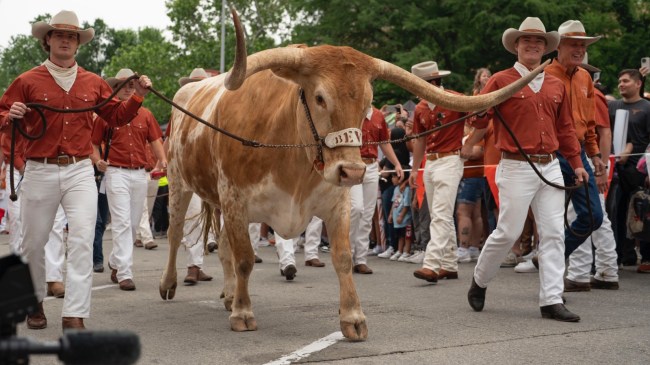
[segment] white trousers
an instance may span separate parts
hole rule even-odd
[[[111,226],[113,242],[113,247],[108,261],[111,267],[117,270],[117,280],[121,281],[133,278],[132,268],[133,262],[133,243],[136,237],[136,229],[140,222],[143,211],[147,188],[146,173],[145,169],[126,169],[109,166],[105,174],[106,193],[111,217]]]
[[[453,155],[426,162],[423,177],[431,221],[429,226],[430,234],[430,240],[427,244],[423,263],[423,267],[438,273],[441,268],[451,272],[458,272],[457,255],[457,240],[453,214],[458,187],[463,174],[463,160],[457,155]]]
[[[201,268],[204,260],[203,227],[200,226],[199,217],[201,210],[202,201],[198,195],[193,194],[186,213],[183,231],[184,233],[183,243],[188,251],[188,256],[187,267],[196,266]],[[212,230],[208,234],[208,242],[216,242],[214,234]]]
[[[539,233],[538,253],[540,286],[539,297],[539,305],[544,306],[562,303],[563,277],[565,269],[564,250],[564,191],[546,185],[533,171],[527,162],[506,159],[502,159],[497,167],[496,182],[499,189],[500,208],[497,227],[487,239],[479,257],[474,273],[474,279],[479,286],[485,288],[496,275],[502,261],[523,230],[529,206],[532,208]],[[545,165],[535,164],[546,179],[559,185],[563,185],[563,179],[558,160],[557,159]]]
[[[569,263],[567,277],[570,280],[583,283],[590,282],[591,267],[594,260],[592,253],[592,244],[596,248],[595,255],[595,261],[596,271],[595,278],[602,281],[614,282],[618,282],[618,271],[616,245],[610,221],[606,212],[605,201],[605,196],[601,193],[599,197],[603,213],[603,220],[601,226],[591,234],[591,240],[587,240],[576,249],[569,257]],[[572,204],[570,204],[567,217],[570,222],[576,219],[576,215]]]
[[[157,192],[158,188],[158,180],[151,180],[150,176],[151,175],[147,174],[147,196],[144,201],[144,205],[142,217],[139,223],[136,234],[136,239],[141,239],[141,241],[145,243],[150,242],[154,240],[153,235],[151,229],[150,221],[150,217]]]
[[[97,210],[97,188],[94,177],[94,172],[90,160],[86,159],[77,163],[66,166],[47,164],[28,160],[21,189],[22,251],[29,265],[38,301],[42,301],[46,294],[45,259],[45,246],[49,237],[59,205],[63,207],[68,223],[69,231],[67,249],[65,296],[62,312],[62,317],[72,317],[89,318],[92,283],[92,259],[94,232]]]
[[[249,235],[253,249],[255,254],[257,254],[260,240],[261,232],[261,223],[250,223],[248,227]]]
[[[313,216],[306,229],[305,234],[304,257],[305,261],[313,259],[318,259],[318,247],[321,241],[322,227],[322,221],[320,218]],[[290,264],[295,265],[295,253],[300,237],[289,239],[285,239],[281,237],[276,233],[276,249],[279,259],[279,265],[282,270]]]
[[[7,212],[8,218],[7,229],[9,232],[9,246],[11,252],[20,255],[22,252],[21,246],[22,238],[21,221],[20,214],[21,194],[22,177],[16,169],[14,178],[16,186],[16,191],[18,199],[15,202],[10,200],[8,202]],[[10,175],[8,170],[5,179],[7,188],[10,189]]]
[[[61,205],[59,205],[49,237],[48,241],[45,246],[45,254],[46,282],[63,282],[63,272],[65,260],[66,243],[64,241],[64,230],[66,222],[66,217],[63,209]]]
[[[350,243],[354,265],[366,264],[369,247],[369,237],[372,226],[372,219],[377,202],[378,196],[378,184],[379,178],[378,163],[367,164],[363,183],[359,185],[355,185],[350,188],[351,209],[350,214]]]

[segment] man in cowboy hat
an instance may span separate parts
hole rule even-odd
[[[459,183],[463,174],[463,161],[460,156],[464,127],[464,123],[458,123],[434,133],[415,139],[413,147],[413,169],[410,175],[411,188],[417,188],[418,167],[426,156],[423,178],[431,220],[429,225],[430,239],[427,244],[422,267],[413,273],[416,278],[435,283],[443,278],[458,279],[457,246],[453,213]],[[417,134],[446,124],[462,117],[466,114],[444,108],[423,99],[417,104],[414,112],[413,133]],[[442,77],[449,75],[450,71],[438,69],[438,64],[432,60],[412,65],[411,73],[442,89]],[[456,91],[444,90],[447,92],[459,95]]]
[[[184,282],[187,285],[194,285],[201,281],[211,281],[213,277],[205,273],[202,269],[204,258],[204,248],[202,236],[203,229],[199,225],[199,217],[201,210],[201,200],[198,195],[193,194],[186,213],[186,218],[183,231],[184,231],[183,244],[188,247],[187,272]],[[202,68],[195,68],[188,77],[181,77],[178,81],[181,88],[189,83],[198,82],[211,76]],[[168,138],[172,130],[171,122],[167,128],[163,148],[166,154],[168,151]],[[214,234],[211,230],[208,234],[208,246],[212,245],[216,246]]]
[[[366,143],[370,142],[389,141],[390,135],[383,114],[370,104],[362,124],[362,137],[363,145],[360,152],[362,159],[366,165],[366,171],[362,184],[355,185],[350,188],[350,243],[353,259],[353,272],[361,274],[373,274],[372,270],[367,264],[372,218],[376,207],[379,179],[378,148],[382,151],[389,161],[395,165],[398,176],[402,177],[402,168],[390,143],[375,145]]]
[[[520,154],[512,138],[508,135],[501,122],[494,122],[495,144],[502,152],[496,182],[499,188],[500,209],[497,227],[487,239],[479,257],[468,294],[469,305],[476,311],[483,310],[487,285],[497,274],[500,262],[522,231],[529,207],[531,207],[538,224],[540,240],[538,245],[540,272],[539,303],[542,317],[561,321],[576,322],[580,320],[579,316],[571,312],[563,305],[564,245],[563,212],[564,192],[543,183]],[[481,139],[489,120],[495,116],[495,111],[497,107],[526,153],[546,179],[556,184],[563,185],[563,177],[555,153],[558,149],[573,168],[579,183],[588,182],[589,176],[582,165],[580,157],[580,146],[576,138],[568,95],[561,80],[541,72],[533,81],[508,100],[480,115],[475,122],[476,133],[470,136],[463,147],[462,156],[469,156],[475,143]],[[524,20],[518,29],[510,28],[503,33],[502,42],[506,50],[518,56],[514,67],[494,74],[480,93],[487,93],[503,87],[527,74],[540,65],[542,56],[555,50],[559,41],[558,32],[547,32],[540,19],[528,17]]]
[[[570,198],[577,218],[565,230],[565,257],[568,258],[575,249],[583,243],[593,230],[598,229],[602,223],[603,217],[603,210],[600,203],[599,192],[606,190],[607,180],[606,167],[602,161],[596,133],[594,87],[591,77],[588,72],[581,67],[588,46],[599,40],[600,36],[594,37],[586,35],[585,28],[579,20],[568,20],[560,25],[558,32],[560,36],[560,42],[557,49],[558,55],[546,69],[546,73],[554,76],[562,81],[569,96],[575,130],[577,139],[581,145],[581,157],[582,163],[590,177],[588,182],[589,194],[586,194],[584,189],[579,189],[573,192]],[[565,181],[565,185],[573,185],[575,176],[572,168],[561,152],[557,154]],[[589,290],[589,281],[587,277],[586,282],[578,282],[567,278],[565,284],[565,291],[584,291]],[[591,207],[589,212],[587,198]]]
[[[45,279],[44,249],[58,206],[62,205],[68,219],[69,231],[67,247],[67,273],[62,324],[63,328],[84,328],[83,318],[89,318],[92,281],[92,246],[97,208],[97,191],[91,161],[88,157],[93,152],[90,142],[93,123],[93,112],[66,114],[43,110],[48,125],[43,138],[28,141],[25,152],[26,166],[21,189],[23,233],[22,252],[29,265],[37,296],[40,302],[37,313],[28,316],[27,326],[33,330],[47,327],[42,301],[46,294]],[[107,104],[96,112],[112,126],[125,125],[135,116],[152,82],[144,75],[135,82],[135,94],[125,102],[109,98],[112,90],[104,80],[78,66],[75,57],[78,47],[90,41],[95,33],[93,29],[81,29],[76,14],[70,11],[61,11],[48,22],[37,22],[32,25],[32,35],[40,41],[49,58],[43,64],[20,75],[9,87],[0,100],[0,129],[8,129],[11,123],[20,123],[28,130],[41,130],[39,115],[27,107],[26,103],[35,102],[62,109],[86,108],[107,100]]]
[[[149,143],[158,161],[158,166],[166,168],[167,160],[162,145],[162,132],[158,123],[153,115],[148,109],[141,107],[135,117],[123,127],[114,127],[111,139],[110,153],[106,161],[100,154],[99,148],[110,127],[100,116],[96,119],[91,140],[95,149],[91,159],[99,171],[104,172],[104,182],[111,218],[113,248],[108,260],[112,281],[119,284],[119,289],[127,291],[136,290],[132,272],[133,256],[133,245],[147,195],[147,173],[145,169],[147,163],[146,148]],[[114,89],[134,74],[131,69],[121,69],[116,76],[107,79],[107,83]],[[135,92],[135,80],[131,80],[115,95],[120,101],[128,100]]]
[[[603,220],[601,226],[590,235],[591,241],[596,250],[592,253],[592,243],[582,244],[570,255],[567,270],[567,282],[565,282],[565,291],[567,291],[567,283],[573,282],[583,284],[588,284],[587,289],[604,289],[615,290],[619,289],[618,276],[618,269],[616,247],[616,243],[611,224],[606,212],[604,191],[599,194],[600,203],[603,214]],[[604,94],[596,87],[594,87],[595,103],[595,115],[596,131],[599,138],[599,149],[607,161],[611,151],[612,138],[607,101]],[[589,64],[587,52],[580,67],[586,70],[593,76],[601,70]],[[570,207],[568,221],[575,219],[575,210]],[[591,278],[592,262],[595,264],[596,272]],[[597,82],[595,76],[593,82]],[[605,175],[609,175],[606,170]]]

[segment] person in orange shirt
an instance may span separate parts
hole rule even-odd
[[[360,151],[362,159],[366,165],[366,170],[363,183],[350,188],[350,242],[354,265],[353,272],[361,274],[370,274],[374,272],[367,266],[367,259],[369,248],[369,237],[371,229],[372,218],[376,207],[377,200],[379,179],[378,148],[380,148],[389,161],[394,164],[398,176],[402,176],[401,165],[390,143],[378,145],[363,144]],[[377,109],[370,105],[367,113],[362,123],[362,143],[371,142],[389,141],[389,132],[383,114]]]
[[[585,288],[590,289],[602,289],[615,290],[619,289],[616,243],[611,223],[606,212],[604,188],[599,195],[600,204],[603,212],[603,221],[600,227],[591,234],[591,242],[595,248],[595,256],[592,252],[592,244],[588,242],[579,246],[570,256],[567,271],[567,281],[579,283],[577,289]],[[598,140],[600,150],[604,157],[608,163],[612,142],[612,137],[607,102],[603,93],[595,87],[596,111],[595,115]],[[587,54],[585,54],[581,67],[593,74],[601,71],[597,68],[588,64]],[[596,273],[591,277],[592,263],[595,263]],[[575,211],[570,209],[569,214],[574,215],[567,218],[571,221],[575,216]],[[606,168],[605,177],[609,175]],[[565,282],[565,291],[567,291],[567,286]],[[594,78],[594,82],[599,81]],[[599,191],[601,186],[599,183]]]
[[[499,163],[496,181],[499,188],[500,209],[497,227],[487,239],[479,257],[468,294],[469,305],[476,311],[483,311],[488,283],[496,276],[501,261],[522,231],[529,207],[531,207],[538,223],[540,241],[538,245],[540,272],[539,304],[542,317],[569,322],[576,322],[580,320],[579,316],[569,311],[563,304],[563,276],[565,271],[563,214],[564,191],[543,183],[525,160],[500,121],[494,121],[495,146],[501,150],[502,158]],[[474,124],[477,129],[462,147],[462,156],[469,156],[474,145],[483,138],[484,131],[490,119],[496,118],[495,107],[501,112],[525,152],[546,179],[558,185],[563,185],[562,173],[555,152],[559,150],[573,168],[579,183],[588,182],[589,176],[582,165],[580,157],[580,146],[575,135],[570,106],[564,86],[560,80],[545,73],[541,73],[511,98],[484,113],[480,114]],[[491,77],[481,94],[502,88],[526,75],[541,64],[542,56],[555,50],[559,42],[558,32],[546,32],[544,25],[539,18],[528,17],[524,20],[518,29],[510,28],[503,33],[502,42],[506,49],[517,56],[517,61],[513,67],[497,73]]]
[[[599,198],[599,189],[603,190],[607,183],[607,177],[598,144],[596,133],[594,87],[591,77],[588,72],[580,67],[582,63],[588,46],[599,40],[600,36],[595,37],[587,36],[584,27],[580,21],[574,20],[568,20],[560,25],[558,32],[560,36],[560,41],[557,51],[559,56],[545,69],[546,73],[554,76],[562,81],[569,99],[577,139],[581,145],[581,157],[582,163],[590,177],[588,183],[589,193],[588,197],[583,189],[575,190],[571,196],[571,202],[577,216],[565,230],[565,259],[590,236],[591,232],[599,228],[603,219],[603,211]],[[565,157],[559,152],[558,157],[564,178],[567,186],[574,185],[575,173]],[[589,283],[581,283],[568,279],[565,283],[565,291],[579,291],[588,290]],[[591,213],[587,206],[588,200],[591,208]]]
[[[464,123],[457,124],[416,139],[413,146],[413,166],[420,166],[422,160],[426,157],[426,164],[422,175],[431,219],[429,227],[430,239],[427,244],[422,267],[412,273],[416,278],[436,283],[439,279],[458,279],[457,244],[453,213],[458,187],[463,174],[463,161],[460,156],[463,136]],[[465,113],[450,110],[433,104],[423,99],[417,104],[414,115],[414,134],[420,133],[448,123],[462,117]],[[441,78],[452,73],[446,70],[439,70],[436,61],[427,61],[411,66],[412,73],[438,87],[442,88]],[[410,178],[411,188],[417,188],[418,169],[413,169]],[[446,92],[459,95],[456,91],[446,90]]]
[[[104,160],[100,153],[99,148],[110,127],[107,122],[98,116],[93,129],[92,142],[94,149],[91,159],[99,171],[104,173],[104,184],[110,212],[113,246],[108,262],[112,281],[119,284],[119,289],[127,291],[136,290],[132,272],[133,258],[133,243],[136,238],[136,230],[141,219],[147,192],[147,177],[148,173],[145,169],[147,162],[146,148],[149,143],[161,167],[166,168],[167,160],[162,145],[162,132],[158,123],[153,115],[148,109],[141,107],[135,117],[124,126],[113,128],[108,159]],[[116,76],[106,80],[113,89],[135,73],[129,69],[121,69]],[[120,100],[128,100],[135,91],[135,81],[131,80],[115,96]]]
[[[93,123],[93,112],[66,114],[43,110],[48,124],[42,139],[28,141],[25,152],[26,165],[22,188],[21,207],[23,240],[22,244],[23,254],[29,266],[39,304],[38,310],[27,317],[27,328],[42,329],[48,326],[42,303],[46,290],[44,249],[59,205],[62,205],[68,219],[69,231],[67,246],[67,260],[65,298],[62,311],[62,328],[84,328],[83,318],[89,318],[92,283],[92,246],[97,208],[97,191],[93,170],[89,156],[93,150],[90,142]],[[18,76],[8,88],[0,100],[0,129],[8,129],[11,123],[19,123],[27,130],[36,133],[42,131],[40,116],[27,107],[26,103],[35,102],[58,108],[73,109],[92,107],[108,99],[107,103],[96,112],[112,126],[125,125],[135,116],[151,84],[147,76],[142,75],[135,84],[136,92],[129,100],[123,102],[109,98],[112,91],[109,85],[98,76],[79,67],[74,58],[80,46],[87,43],[95,36],[92,28],[82,29],[76,13],[69,11],[60,11],[48,22],[40,21],[32,24],[32,35],[39,40],[48,57],[43,64]]]

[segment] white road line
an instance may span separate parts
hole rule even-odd
[[[274,361],[264,364],[265,365],[288,365],[295,361],[305,358],[309,356],[313,353],[320,351],[330,346],[345,338],[339,330],[325,337],[315,341],[308,345],[288,355],[286,355]]]
[[[92,289],[93,291],[98,290],[100,290],[108,288],[114,287],[118,284],[107,284],[109,285],[105,285],[94,287]],[[47,301],[57,299],[57,298],[50,296],[47,297],[43,299],[43,301]]]

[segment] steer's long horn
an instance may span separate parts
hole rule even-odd
[[[245,75],[247,66],[247,57],[245,37],[243,29],[238,15],[234,7],[231,7],[231,12],[233,19],[236,36],[236,48],[234,64],[230,71],[229,71],[225,81],[225,85],[228,90],[235,90],[239,88],[245,79]]]
[[[487,94],[475,96],[465,96],[448,93],[405,70],[399,67],[380,59],[375,59],[377,68],[376,77],[393,83],[409,91],[419,97],[442,107],[457,111],[480,111],[501,103],[506,100],[519,90],[526,85],[549,64],[550,60],[548,60],[534,70],[528,75],[514,82],[506,87]]]

